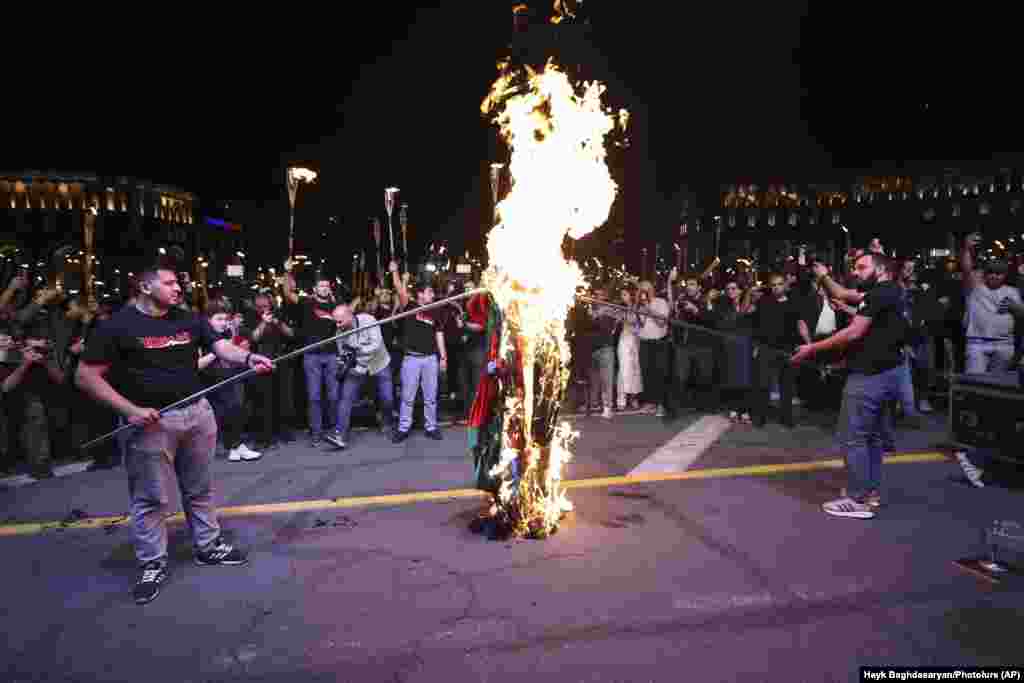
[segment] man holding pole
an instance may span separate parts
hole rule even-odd
[[[197,364],[198,347],[211,348],[220,359],[241,364],[262,373],[273,370],[271,359],[250,353],[215,335],[206,319],[180,310],[181,290],[174,270],[160,264],[145,269],[139,276],[139,294],[134,304],[123,308],[96,331],[80,361],[76,375],[77,385],[88,395],[109,406],[137,427],[126,439],[126,468],[128,472],[136,556],[142,570],[133,594],[138,605],[153,601],[167,577],[167,532],[164,513],[169,502],[172,473],[176,477],[188,526],[192,532],[196,564],[203,566],[242,565],[248,562],[245,554],[222,539],[214,504],[210,468],[217,437],[217,423],[206,398],[164,413],[152,406],[167,406],[202,390]]]

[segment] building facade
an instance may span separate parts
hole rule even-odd
[[[12,269],[28,268],[36,279],[46,280],[62,267],[53,258],[60,253],[68,266],[67,287],[73,290],[77,270],[73,267],[82,249],[85,213],[94,208],[97,212],[94,237],[95,269],[98,290],[105,287],[110,293],[123,287],[131,269],[163,252],[190,264],[198,261],[203,245],[197,225],[198,197],[186,190],[132,177],[49,171],[0,172],[0,250],[4,253],[5,283],[12,274]]]

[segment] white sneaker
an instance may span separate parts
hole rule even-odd
[[[972,485],[978,488],[984,488],[985,484],[982,480],[983,470],[973,465],[967,457],[965,451],[959,451],[954,454],[960,466],[968,480]]]
[[[847,497],[827,502],[822,505],[823,510],[828,514],[835,516],[860,519],[869,519],[874,518],[875,514],[870,505],[858,502]]]
[[[665,407],[661,405],[658,405],[654,416],[661,418],[667,415]]]
[[[803,403],[801,399],[797,397],[794,396],[791,401],[792,405],[797,406],[801,406]]]
[[[262,457],[262,453],[253,451],[244,444],[240,444],[239,446],[229,452],[228,460],[234,462],[243,461],[252,461],[260,459]]]
[[[774,391],[770,393],[770,401],[772,402],[776,402],[780,401],[781,397],[780,392],[774,392]]]
[[[930,413],[934,412],[933,407],[927,399],[922,399],[919,404],[918,412],[925,413]]]
[[[605,419],[613,419],[613,412],[611,406],[607,406],[603,408],[602,417]]]

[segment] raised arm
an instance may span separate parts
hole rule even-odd
[[[977,271],[974,251],[982,239],[979,233],[972,233],[966,237],[961,252],[961,268],[963,276],[963,285],[966,291],[970,291],[982,281],[982,274]]]
[[[827,291],[830,297],[849,304],[860,304],[865,295],[865,293],[843,287],[831,278],[825,265],[820,263],[815,263],[812,268],[818,281]]]
[[[410,300],[410,295],[402,279],[397,262],[391,261],[389,265],[389,270],[391,273],[394,286],[398,297],[398,301],[401,307],[407,306]]]

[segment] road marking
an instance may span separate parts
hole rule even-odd
[[[656,450],[630,472],[630,476],[664,473],[675,473],[684,472],[716,441],[732,426],[730,419],[717,415],[706,415],[680,432],[668,442]]]
[[[438,491],[429,491],[400,494],[286,502],[221,508],[217,514],[222,518],[380,506],[394,506],[425,502],[448,502],[465,499],[486,498],[487,494],[477,489],[453,489]],[[765,476],[841,468],[846,466],[840,458],[807,462],[693,470],[681,472],[660,472],[566,481],[566,489],[584,489],[658,482],[751,476]],[[91,517],[65,523],[60,521],[0,524],[0,537],[33,535],[49,530],[111,528],[128,525],[131,520],[123,516]],[[929,452],[888,456],[884,459],[885,464],[902,464],[940,462],[949,460],[943,453]],[[170,522],[184,522],[184,516],[180,513],[167,517]]]
[[[91,459],[53,467],[54,477],[59,477],[73,475],[86,471],[93,462]],[[40,481],[27,473],[0,478],[0,488],[16,488],[36,483]],[[589,414],[582,412],[563,413],[563,417],[576,419],[585,418],[600,418],[600,409]],[[624,416],[651,415],[650,411],[638,409],[617,410],[615,415]],[[465,423],[459,425],[459,419],[439,420],[439,426],[458,429],[465,427]],[[360,427],[352,427],[353,432],[361,432],[376,431],[378,427]]]

